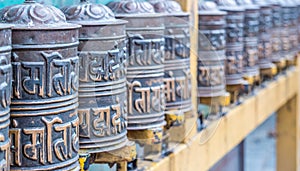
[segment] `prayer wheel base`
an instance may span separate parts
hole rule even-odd
[[[134,142],[130,141],[128,141],[125,147],[115,150],[107,152],[95,153],[85,153],[82,151],[78,152],[80,153],[79,155],[80,171],[87,171],[91,163],[92,164],[107,164],[112,165],[116,163],[118,164],[118,169],[120,164],[120,168],[124,168],[123,165],[128,162],[130,162],[136,159],[137,152],[136,151],[136,146]]]
[[[274,67],[264,69],[260,69],[260,72],[262,80],[263,81],[270,79],[273,79],[274,77],[277,73],[277,68],[274,64]],[[288,65],[288,62],[287,63]]]
[[[227,92],[231,93],[230,94],[230,102],[233,104],[237,104],[239,101],[239,96],[242,89],[242,85],[240,84],[236,85],[227,85],[226,88]]]
[[[278,73],[281,73],[287,66],[287,61],[284,59],[279,60],[281,61],[277,61],[273,62],[276,66],[278,70]]]
[[[249,95],[253,92],[256,85],[259,85],[260,81],[260,76],[258,75],[255,75],[251,76],[245,76],[243,77],[246,82],[246,84],[244,84],[243,94]]]

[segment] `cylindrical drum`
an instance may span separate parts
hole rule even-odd
[[[92,4],[86,0],[82,0],[80,4],[62,8],[69,22],[83,25],[79,32],[79,41],[80,39],[79,50],[79,107],[78,111],[79,119],[80,150],[91,153],[95,153],[114,150],[125,146],[127,141],[126,130],[127,125],[126,120],[127,116],[126,75],[126,46],[125,39],[126,41],[125,27],[126,21],[120,20],[116,20],[113,13],[107,6]]]
[[[298,15],[299,11],[298,10],[298,6],[299,2],[296,0],[289,0],[287,1],[291,4],[290,8],[291,16],[290,14],[291,20],[291,25],[289,28],[289,37],[291,45],[291,52],[290,59],[288,59],[288,64],[293,65],[295,65],[295,58],[299,50],[298,47]]]
[[[282,70],[285,66],[285,59],[284,55],[281,54],[282,50],[282,48],[281,33],[283,29],[282,24],[282,8],[280,4],[275,0],[268,0],[267,2],[269,3],[272,8],[272,14],[273,12],[272,19],[272,25],[273,25],[272,29],[270,29],[271,34],[272,52],[271,58],[272,62],[276,64],[278,68],[278,69]]]
[[[128,130],[132,131],[139,130],[149,130],[161,128],[165,125],[165,115],[164,111],[165,107],[164,82],[163,80],[164,76],[164,40],[163,36],[164,32],[164,28],[163,19],[161,14],[156,14],[152,5],[145,1],[125,0],[120,0],[122,1],[109,3],[108,5],[114,12],[117,18],[121,18],[128,21],[126,28],[128,39],[128,66],[127,70],[128,108]]]
[[[244,74],[244,78],[248,79],[250,77],[258,79],[259,77],[258,56],[258,45],[259,25],[259,6],[252,4],[252,0],[237,0],[238,5],[242,6],[245,10],[244,27]]]
[[[273,68],[275,67],[274,63],[273,65],[271,60],[272,52],[272,44],[271,40],[272,32],[271,34],[272,24],[272,6],[264,1],[265,0],[254,0],[254,4],[259,5],[260,7],[259,26],[259,43],[258,47],[259,51],[258,52],[259,62],[259,66],[261,70],[264,70]]]
[[[11,143],[11,170],[26,170],[30,171],[35,170],[79,170],[78,160],[79,140],[79,121],[77,113],[78,103],[78,78],[79,60],[77,55],[78,37],[78,31],[80,26],[66,23],[65,17],[61,11],[51,6],[45,6],[30,0],[26,0],[24,4],[7,7],[0,11],[0,17],[4,22],[14,24],[12,31],[12,67],[13,71],[11,115],[10,135]]]
[[[165,61],[164,65],[165,73],[164,78],[166,101],[166,108],[165,112],[167,121],[173,120],[169,118],[178,118],[170,123],[168,121],[168,126],[173,126],[183,124],[184,113],[191,113],[192,109],[191,100],[191,84],[190,61],[190,45],[189,22],[189,14],[182,11],[181,6],[176,1],[170,0],[151,0],[150,3],[153,4],[154,8],[157,13],[161,13],[165,15],[164,19],[165,27]]]
[[[199,4],[199,13],[198,11],[199,19],[199,24],[198,57],[198,74],[197,78],[198,84],[198,97],[217,97],[222,96],[226,92],[225,77],[225,68],[224,64],[225,58],[226,33],[225,29],[226,25],[226,15],[227,13],[223,11],[219,11],[215,3],[210,1],[205,1]]]
[[[11,26],[0,24],[0,80],[0,91],[1,91],[0,95],[1,99],[0,112],[0,164],[0,170],[3,171],[9,171],[10,169],[10,141],[9,137],[10,111],[12,84],[11,85],[12,80],[12,76],[11,55],[11,35],[12,37],[11,30]]]
[[[282,45],[281,54],[287,60],[291,60],[292,58],[290,55],[290,50],[291,52],[292,45],[290,39],[289,27],[290,28],[292,24],[291,23],[291,14],[292,16],[291,9],[291,4],[289,3],[286,2],[288,1],[279,0],[279,2],[281,6],[282,25],[281,33],[280,36]]]
[[[298,1],[297,9],[298,13],[298,25],[297,23],[298,31],[298,55],[300,55],[300,1]]]
[[[235,1],[227,0],[220,0],[218,3],[219,9],[227,12],[226,19],[227,24],[226,25],[226,52],[225,69],[226,81],[226,85],[239,85],[243,84],[244,80],[243,79],[243,64],[244,60],[243,56],[244,44],[244,38],[243,40],[244,32],[244,11],[245,11],[243,7],[237,5]]]

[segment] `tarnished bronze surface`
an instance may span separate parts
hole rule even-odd
[[[283,44],[282,41],[281,37],[283,29],[282,18],[282,8],[280,4],[277,0],[267,0],[267,1],[270,5],[272,8],[272,24],[273,26],[271,30],[270,28],[271,36],[272,48],[272,52],[271,59],[273,63],[277,65],[278,70],[282,70],[285,68],[286,62],[285,57],[282,53]]]
[[[77,54],[78,38],[78,32],[79,26],[66,23],[65,17],[61,11],[51,6],[44,6],[31,0],[27,0],[24,4],[7,7],[0,11],[0,17],[4,22],[14,24],[12,31],[12,67],[13,71],[11,115],[10,135],[11,141],[11,170],[75,170],[79,169],[78,159],[79,141],[79,120],[77,115],[78,99],[78,76],[79,62]]]
[[[267,70],[276,67],[272,62],[271,58],[272,56],[272,34],[271,30],[273,25],[272,20],[272,6],[264,0],[253,0],[254,4],[260,6],[259,25],[259,41],[258,50],[259,64],[260,70]]]
[[[132,131],[137,130],[149,130],[156,129],[165,125],[164,116],[165,103],[164,86],[163,77],[164,79],[164,37],[163,39],[164,29],[163,18],[161,14],[157,14],[155,13],[152,5],[145,1],[125,0],[120,0],[122,1],[109,3],[108,5],[114,12],[117,18],[120,18],[128,21],[126,29],[128,37],[128,66],[127,70],[128,106],[128,130]]]
[[[219,10],[214,2],[206,1],[199,4],[199,13],[198,11],[199,18],[199,22],[198,59],[198,74],[197,78],[198,82],[198,97],[202,98],[209,97],[217,97],[222,96],[225,92],[225,68],[224,63],[225,57],[226,33],[225,29],[226,25],[226,20],[225,18],[227,13]]]
[[[243,7],[237,5],[235,1],[229,0],[219,0],[218,3],[219,9],[227,12],[226,19],[227,22],[226,27],[226,52],[225,69],[226,81],[226,85],[239,85],[243,84],[243,65],[244,59],[243,55],[244,45],[244,38],[243,40],[244,32],[244,13],[245,11]]]
[[[300,1],[296,1],[299,2],[297,4],[298,18],[298,25],[297,23],[298,31],[298,57],[300,57]]]
[[[12,89],[11,87],[12,77],[11,54],[11,26],[0,24],[0,80],[0,96],[1,100],[0,109],[0,161],[0,170],[3,171],[9,171],[10,169],[10,145],[9,132],[9,128],[10,120],[9,122],[10,115],[11,93]]]
[[[259,77],[258,56],[258,47],[259,25],[259,6],[253,4],[251,0],[236,0],[238,5],[242,6],[245,10],[244,27],[244,73],[243,75],[245,80],[250,84],[254,84],[255,80],[252,79]]]
[[[184,113],[191,112],[192,108],[191,101],[191,84],[190,61],[190,45],[189,22],[189,14],[182,11],[181,6],[176,1],[170,0],[150,0],[149,2],[153,5],[156,12],[164,14],[165,32],[165,61],[164,65],[165,73],[164,78],[166,101],[166,108],[165,112],[169,122],[167,122],[167,127],[173,126],[177,126],[183,124],[184,120]]]
[[[290,16],[291,18],[291,25],[289,28],[289,37],[291,45],[291,54],[289,59],[287,59],[288,65],[289,63],[292,65],[296,65],[295,59],[296,61],[296,55],[297,55],[299,50],[298,47],[299,42],[298,41],[298,17],[299,13],[298,9],[299,1],[297,0],[288,0],[288,2],[286,2],[291,4],[290,10],[291,14]]]
[[[282,0],[278,0],[278,1],[282,8],[281,12],[282,20],[281,43],[282,41],[282,56],[284,56],[287,61],[287,66],[294,58],[294,54],[290,52],[294,51],[293,50],[293,41],[290,41],[294,39],[293,37],[298,36],[296,35],[290,35],[292,30],[295,31],[293,27],[292,29],[292,19],[291,15],[296,15],[294,14],[292,9],[294,8],[292,3],[289,1]]]
[[[80,138],[79,142],[81,152],[94,153],[105,152],[118,149],[124,147],[127,141],[126,131],[127,123],[127,112],[126,79],[126,41],[125,27],[126,21],[120,20],[116,20],[113,13],[107,6],[92,4],[86,0],[82,0],[80,4],[62,8],[69,22],[83,25],[79,32],[79,38],[80,42],[79,47],[79,110],[78,108]]]

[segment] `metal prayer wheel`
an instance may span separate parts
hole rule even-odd
[[[219,108],[220,102],[220,97],[224,96],[226,91],[225,78],[225,57],[226,37],[226,33],[225,29],[226,25],[226,17],[227,13],[223,11],[220,11],[215,3],[210,1],[206,1],[199,3],[199,9],[198,13],[199,17],[199,28],[198,51],[198,74],[197,78],[198,84],[198,97],[200,98],[200,102],[204,104],[209,105],[218,106],[215,108]],[[213,103],[217,103],[216,105]]]
[[[300,3],[299,1],[297,6],[298,14],[298,58],[300,54]]]
[[[241,91],[242,86],[245,82],[243,78],[243,72],[244,68],[243,64],[244,60],[243,54],[244,46],[244,38],[243,40],[244,32],[244,15],[245,9],[242,7],[237,5],[235,1],[228,0],[224,1],[218,1],[218,5],[220,10],[227,12],[226,19],[227,24],[226,25],[226,54],[225,67],[226,87],[227,91],[231,93],[231,101],[234,102],[238,101],[238,96],[240,89]]]
[[[293,57],[292,55],[291,57],[292,44],[290,40],[290,28],[292,24],[291,18],[292,12],[291,13],[292,4],[287,2],[288,1],[279,0],[278,2],[280,3],[281,7],[282,25],[281,36],[282,48],[281,52],[282,56],[286,59],[287,63],[287,65],[289,65],[289,61],[292,61]]]
[[[259,81],[260,77],[259,69],[258,64],[258,47],[259,25],[259,6],[253,4],[251,0],[236,0],[237,4],[243,7],[244,7],[245,11],[244,26],[244,63],[244,79],[248,81],[248,83],[253,85],[255,82]]]
[[[11,121],[9,134],[11,141],[11,170],[79,170],[78,157],[79,143],[79,121],[77,113],[78,103],[78,78],[79,60],[77,55],[78,35],[79,25],[68,24],[62,12],[55,7],[42,5],[32,0],[26,0],[24,4],[7,7],[0,11],[0,17],[3,22],[14,24],[12,31],[12,68],[13,72],[11,114]]]
[[[0,150],[1,148],[0,155],[0,170],[5,171],[9,171],[10,169],[10,148],[9,129],[10,119],[9,121],[10,115],[11,93],[12,74],[11,57],[11,26],[2,24],[0,24],[0,80],[1,101],[0,110]]]
[[[145,133],[147,138],[149,134],[155,139],[159,139],[162,133],[162,129],[165,124],[165,113],[164,76],[164,29],[163,18],[161,14],[156,14],[152,5],[146,1],[124,0],[117,2],[111,2],[108,5],[116,15],[116,17],[128,21],[126,27],[128,42],[127,46],[128,50],[127,86],[128,101],[127,103],[128,109],[128,125],[127,129],[129,130],[128,135],[130,138],[137,139]]]
[[[272,19],[272,24],[273,26],[271,30],[270,28],[271,34],[272,50],[272,54],[271,59],[273,63],[277,65],[278,70],[283,70],[286,66],[286,61],[284,55],[282,55],[282,43],[283,45],[281,38],[283,28],[282,21],[282,8],[279,2],[275,0],[270,0],[266,2],[268,2],[272,8],[272,14],[273,12]]]
[[[261,73],[262,79],[269,77],[273,77],[277,72],[277,68],[276,68],[275,64],[272,63],[272,58],[271,60],[272,54],[272,35],[271,30],[273,25],[272,20],[272,16],[273,12],[272,11],[272,7],[270,4],[263,0],[253,0],[254,4],[260,6],[259,27],[259,40],[258,49],[259,65]]]
[[[184,113],[191,113],[192,109],[191,100],[191,84],[190,61],[190,45],[189,22],[189,14],[182,11],[180,4],[178,2],[171,0],[152,0],[148,1],[153,5],[156,12],[164,14],[165,32],[165,61],[164,65],[165,73],[164,78],[166,101],[166,107],[165,111],[167,124],[167,127],[173,126],[177,126],[183,124],[184,118]]]
[[[291,21],[291,25],[289,28],[289,37],[291,45],[291,51],[289,57],[291,57],[287,59],[287,62],[289,66],[292,65],[296,65],[296,55],[297,55],[299,50],[298,47],[299,42],[298,41],[298,17],[299,13],[298,9],[299,1],[295,0],[287,0],[289,1],[285,3],[289,3],[291,4],[290,9],[291,14],[290,16]]]
[[[83,26],[79,31],[79,38],[80,42],[78,50],[79,50],[79,106],[78,110],[79,120],[80,150],[83,152],[96,153],[115,150],[124,147],[127,141],[127,125],[126,120],[127,116],[126,75],[126,38],[125,27],[126,21],[120,20],[116,20],[112,11],[106,6],[98,4],[92,4],[85,0],[81,0],[81,3],[63,8],[65,14],[67,19],[70,23],[75,23]]]

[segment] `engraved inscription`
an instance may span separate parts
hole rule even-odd
[[[199,46],[201,50],[217,50],[224,49],[225,47],[226,42],[225,37],[226,37],[225,30],[205,30],[204,32],[204,30],[200,32],[203,34],[199,34]]]
[[[169,102],[174,102],[178,100],[185,100],[190,98],[191,96],[190,88],[191,84],[191,75],[189,70],[185,70],[183,76],[175,76],[174,77],[173,72],[170,71],[168,74],[169,77],[165,78],[164,77],[165,93],[166,101]]]
[[[9,158],[10,150],[10,146],[9,139],[8,141],[6,137],[5,139],[5,137],[1,132],[0,135],[0,151],[4,153],[4,157],[0,162],[0,170],[4,170],[2,171],[8,170],[6,171],[10,170],[10,156]]]
[[[198,77],[198,82],[200,86],[208,87],[209,86],[213,86],[222,85],[224,82],[224,67],[222,66],[205,66],[201,65],[203,66],[199,66],[198,71],[199,72]]]
[[[11,83],[11,78],[12,68],[10,64],[9,66],[9,62],[8,59],[4,56],[0,56],[0,82],[0,91],[1,107],[3,108],[7,108],[10,104],[11,100],[11,89],[10,91]]]
[[[78,132],[79,121],[78,119],[68,122],[63,123],[63,120],[57,116],[52,118],[42,117],[40,122],[44,125],[40,127],[34,127],[18,128],[19,124],[17,120],[13,119],[12,122],[12,126],[10,129],[9,133],[11,141],[11,166],[22,166],[24,160],[28,160],[32,161],[32,164],[37,163],[44,165],[48,163],[51,164],[56,163],[59,161],[65,161],[74,157],[77,153],[79,149],[79,143],[78,138],[79,130]],[[22,141],[24,143],[22,146]]]
[[[129,65],[133,66],[134,65],[145,66],[152,65],[163,64],[164,60],[164,39],[145,39],[144,37],[140,36],[131,36],[133,37],[129,37],[129,45],[128,43],[129,49],[129,57],[130,55],[129,61]]]
[[[95,81],[99,82],[102,81],[106,81],[117,80],[125,76],[125,72],[126,72],[125,68],[126,56],[126,48],[125,48],[121,50],[117,49],[109,51],[105,54],[94,53],[90,52],[86,53],[81,53],[79,56],[80,64],[79,69],[80,67],[80,81],[85,82],[91,81]]]
[[[41,98],[44,98],[60,96],[69,95],[77,91],[78,87],[78,57],[76,57],[65,59],[57,52],[49,53],[41,52],[44,61],[38,62],[20,62],[17,54],[13,53],[14,62],[12,62],[13,72],[13,97],[17,99],[22,99],[22,96],[33,96]]]
[[[190,55],[190,46],[189,37],[185,31],[182,38],[176,38],[173,36],[166,36],[165,39],[165,60],[169,60],[176,59],[176,57],[181,58],[188,58]]]
[[[120,104],[115,104],[117,105],[111,105],[111,106],[95,108],[87,109],[79,109],[79,121],[80,137],[84,137],[88,138],[91,136],[91,132],[92,132],[94,136],[101,137],[109,136],[111,135],[115,135],[121,133],[126,129],[127,125],[126,121],[123,119],[121,115],[122,109]]]
[[[128,83],[128,110],[129,114],[134,114],[134,109],[137,113],[141,114],[150,113],[153,111],[159,112],[163,111],[165,106],[164,105],[165,98],[164,97],[164,85],[160,86],[142,87],[142,85],[139,81],[135,81],[132,83]],[[134,97],[139,97],[137,98],[132,98]]]
[[[269,42],[260,42],[258,45],[258,57],[261,59],[265,58],[270,57],[270,56],[272,53],[272,44]]]
[[[243,68],[243,57],[241,53],[239,52],[226,52],[227,57],[226,58],[226,65],[225,63],[226,68],[225,71],[227,75],[236,74],[241,73]]]

